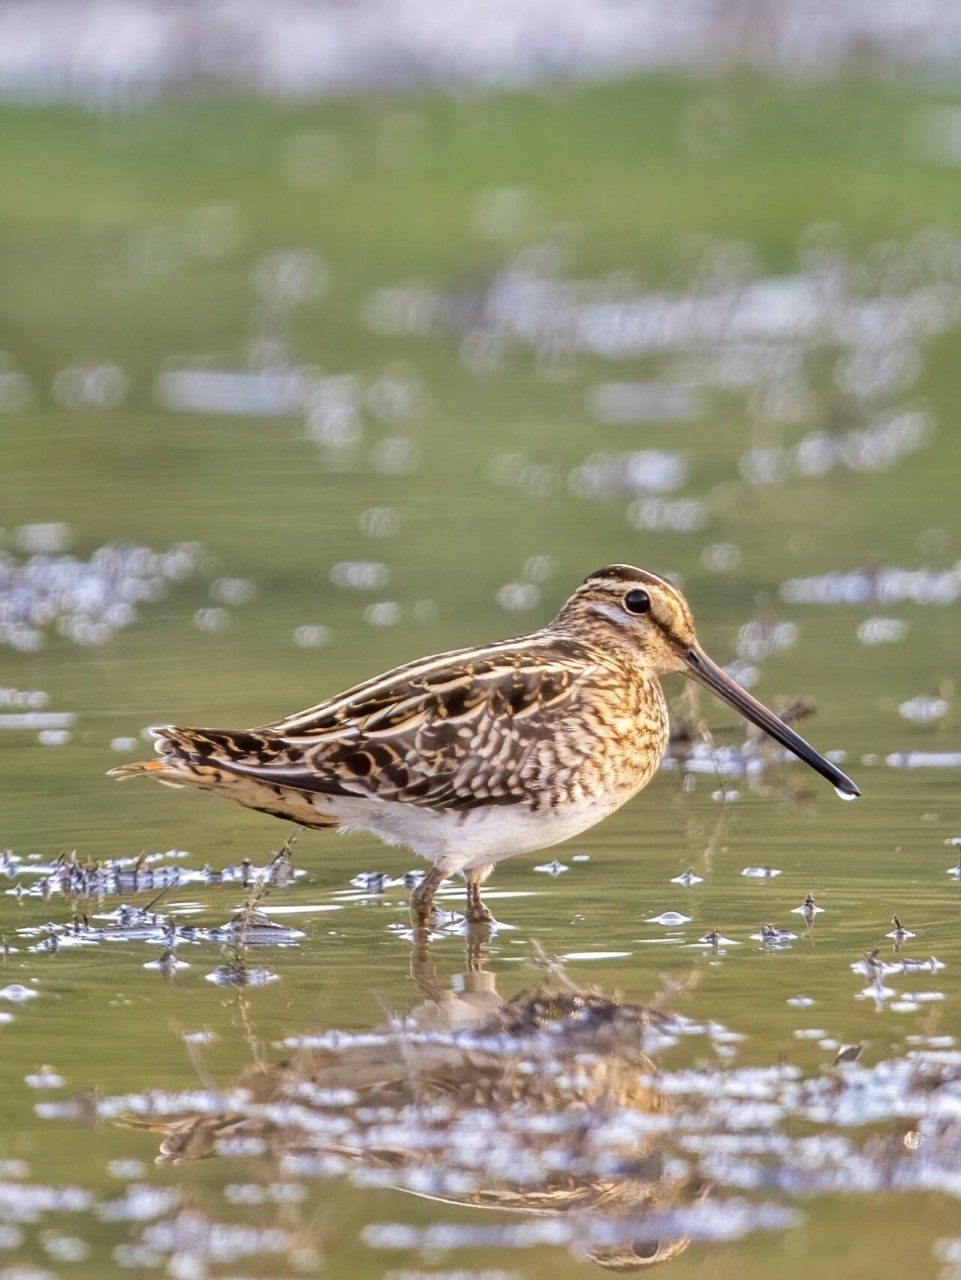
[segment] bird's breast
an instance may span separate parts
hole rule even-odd
[[[559,726],[541,754],[540,764],[543,781],[554,805],[562,805],[581,798],[596,800],[607,795],[611,811],[646,785],[659,767],[667,745],[669,733],[667,706],[657,677],[636,675],[631,680],[619,679],[595,686],[582,697],[574,711]]]

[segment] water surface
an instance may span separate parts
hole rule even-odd
[[[4,1075],[0,1155],[3,1263],[58,1275],[557,1275],[598,1274],[586,1252],[663,1234],[673,1274],[799,1275],[830,1266],[849,1277],[952,1264],[957,1207],[958,865],[956,626],[961,546],[955,509],[959,247],[951,221],[959,178],[916,147],[910,122],[930,104],[922,92],[852,88],[783,90],[731,81],[710,86],[640,83],[559,95],[301,108],[183,104],[109,118],[8,111],[4,144],[23,179],[0,192],[9,269],[2,307],[0,761],[4,776],[1,998]],[[810,704],[800,729],[858,781],[864,798],[846,805],[801,765],[758,753],[725,709],[668,684],[674,717],[696,727],[642,797],[573,843],[500,865],[488,898],[503,928],[469,940],[453,921],[423,956],[411,952],[403,884],[355,885],[364,871],[399,880],[418,859],[365,838],[303,833],[291,850],[295,875],[263,894],[256,879],[288,834],[278,823],[203,796],[105,779],[107,768],[141,753],[148,723],[260,724],[418,654],[521,632],[548,620],[583,574],[614,560],[679,575],[707,649],[772,705]],[[193,1124],[198,1110],[263,1126],[243,1090],[307,1043],[333,1055],[335,1088],[372,1088],[372,1096],[298,1095],[307,1113],[273,1115],[270,1142],[156,1163],[171,1123]],[[544,985],[554,994],[594,992],[615,1027],[584,1045],[577,1032],[488,1039],[501,1002]],[[359,1051],[393,1060],[429,1020],[429,1095],[357,1075]],[[336,140],[339,166],[306,171],[282,157],[326,155],[317,133]],[[699,135],[706,103],[722,101],[737,130]],[[502,1081],[540,1074],[552,1087],[516,1100]],[[621,1217],[573,1195],[585,1183],[610,1193]],[[889,938],[895,914],[913,938]],[[768,924],[795,937],[755,939]]]

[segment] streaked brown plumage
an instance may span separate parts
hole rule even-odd
[[[164,782],[217,792],[255,809],[311,827],[369,830],[389,844],[406,844],[435,864],[412,898],[418,923],[427,923],[436,887],[449,875],[460,872],[468,882],[468,918],[490,920],[478,888],[499,859],[552,845],[590,827],[644,787],[658,768],[668,741],[668,717],[658,676],[677,671],[704,683],[848,794],[858,794],[853,783],[713,664],[697,643],[690,611],[679,590],[664,579],[631,566],[613,565],[586,578],[552,622],[538,632],[492,645],[445,653],[406,664],[277,723],[243,731],[164,726],[154,730],[160,760],[119,766],[113,776],[147,773]]]

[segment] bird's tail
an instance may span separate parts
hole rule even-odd
[[[273,779],[256,767],[272,745],[265,734],[248,731],[232,731],[164,726],[153,729],[159,759],[122,764],[109,770],[108,776],[121,779],[143,775],[170,786],[195,788],[224,796],[250,808],[309,827],[330,828],[340,825],[337,817],[318,808],[312,795]]]
[[[270,757],[276,746],[271,736],[262,733],[165,725],[151,727],[148,731],[153,737],[158,759],[120,765],[108,771],[108,776],[122,778],[146,774],[159,781],[180,784],[207,785],[232,765],[256,766]]]
[[[122,779],[145,774],[160,782],[175,786],[203,785],[207,779],[203,776],[210,771],[199,764],[199,758],[192,749],[192,744],[187,731],[174,726],[158,726],[150,728],[159,758],[154,760],[130,762],[107,770],[107,776]]]
[[[107,776],[122,779],[144,774],[151,776],[156,780],[172,786],[185,786],[189,780],[175,766],[165,760],[153,760],[147,761],[131,762],[114,767],[107,771]]]

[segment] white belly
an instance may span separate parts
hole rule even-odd
[[[494,863],[513,855],[546,848],[578,835],[618,808],[631,793],[616,796],[606,795],[535,812],[522,804],[482,807],[456,812],[431,810],[400,803],[324,796],[322,804],[324,812],[338,817],[344,830],[367,830],[389,845],[404,844],[449,874]]]

